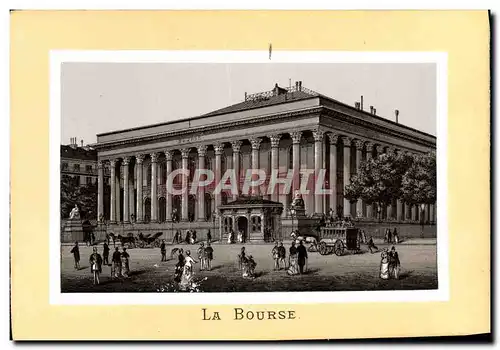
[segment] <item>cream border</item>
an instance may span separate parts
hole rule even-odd
[[[14,339],[185,339],[250,339],[259,340],[282,339],[358,338],[469,334],[490,331],[490,219],[489,130],[490,126],[489,65],[489,20],[487,11],[17,11],[11,13],[11,171],[12,330]],[[293,308],[298,316],[297,320],[237,323],[230,319],[231,306],[212,306],[226,316],[220,322],[203,322],[200,316],[200,307],[187,305],[124,306],[50,305],[48,280],[49,178],[49,52],[54,49],[77,50],[265,50],[271,41],[276,54],[281,49],[295,50],[348,51],[439,51],[448,53],[448,130],[447,165],[450,291],[448,302],[384,303],[321,303],[281,305],[283,309]],[[250,309],[258,309],[259,305],[245,305]]]

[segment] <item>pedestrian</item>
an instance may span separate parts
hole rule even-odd
[[[295,241],[292,241],[292,244],[289,250],[289,267],[287,271],[288,275],[295,275],[299,274],[298,264],[297,249],[295,246]]]
[[[211,243],[212,238],[210,229],[208,229],[207,236],[207,243]]]
[[[97,247],[93,247],[93,252],[90,256],[89,260],[91,271],[93,274],[93,281],[94,285],[99,284],[100,284],[99,275],[102,271],[102,257],[98,254],[97,249]]]
[[[200,260],[200,270],[204,270],[205,268],[205,251],[204,242],[201,242],[199,247],[197,251],[197,255],[199,260]]]
[[[245,264],[246,258],[245,247],[242,247],[238,256],[238,266],[239,270],[242,270],[243,266],[244,262]]]
[[[231,228],[228,234],[228,238],[227,243],[230,244],[233,242],[233,237],[234,233],[232,229]]]
[[[390,244],[392,243],[392,234],[390,229],[388,227],[386,230],[387,239],[387,243]]]
[[[166,261],[167,261],[166,256],[166,246],[165,241],[163,238],[161,245],[160,244],[161,256],[161,262]]]
[[[109,265],[109,253],[110,249],[107,243],[105,242],[104,241],[103,248],[103,264],[107,266]]]
[[[399,279],[400,265],[399,255],[394,246],[392,246],[391,250],[388,255],[389,259],[388,267],[389,273],[390,278]]]
[[[178,283],[180,283],[182,276],[184,267],[185,259],[183,254],[183,250],[182,247],[179,251],[178,257],[178,261],[176,265],[174,276],[174,281]]]
[[[187,250],[184,265],[184,267],[181,279],[180,286],[180,290],[184,290],[188,289],[194,274],[193,268],[196,261],[190,256],[190,252],[191,251]]]
[[[395,244],[398,244],[399,243],[399,239],[398,232],[395,226],[393,233],[393,240]]]
[[[117,278],[121,276],[121,254],[119,250],[119,247],[115,247],[115,250],[112,257],[112,276],[113,278]]]
[[[368,242],[368,247],[370,251],[370,253],[374,254],[373,249],[375,249],[375,251],[378,251],[378,247],[374,244],[373,237],[374,236],[371,236]]]
[[[388,257],[387,249],[385,248],[384,248],[381,254],[380,273],[380,278],[386,280],[389,278],[389,273],[388,268],[389,264]]]
[[[307,250],[303,244],[303,241],[301,240],[297,249],[298,259],[299,270],[300,274],[303,274],[307,268],[307,261],[308,259]],[[305,270],[304,268],[305,265]]]
[[[279,246],[278,249],[278,266],[279,270],[281,268],[280,266],[282,262],[284,269],[286,269],[286,250],[284,246],[283,247],[283,242],[281,241]]]
[[[211,270],[211,262],[213,259],[213,249],[211,246],[210,242],[207,242],[207,245],[205,249],[205,252],[206,266],[209,271]]]
[[[80,267],[80,263],[79,265],[80,259],[80,255],[78,242],[76,240],[75,244],[71,250],[72,255],[73,253],[74,261],[74,267],[77,271]]]
[[[129,277],[130,268],[129,261],[130,256],[127,252],[125,247],[124,246],[123,251],[121,254],[121,275],[126,278]]]
[[[272,257],[274,261],[274,270],[279,270],[279,261],[278,246],[278,242],[276,242],[271,252]]]

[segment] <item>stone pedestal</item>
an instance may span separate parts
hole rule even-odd
[[[77,242],[83,242],[84,234],[82,226],[82,219],[68,219],[64,225],[62,229],[61,236],[61,242],[64,243],[79,241]]]

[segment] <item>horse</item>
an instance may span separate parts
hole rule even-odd
[[[316,236],[312,235],[302,235],[297,231],[293,230],[290,235],[297,245],[299,245],[301,241],[305,243],[306,244],[310,244],[308,251],[313,252],[311,251],[316,251],[317,249],[318,240]]]

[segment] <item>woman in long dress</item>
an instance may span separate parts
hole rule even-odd
[[[181,290],[187,290],[190,284],[194,274],[193,270],[194,264],[197,262],[190,256],[190,252],[188,249],[186,252],[186,256],[184,262],[184,266],[183,273],[181,278],[180,287]]]
[[[130,270],[129,259],[130,257],[126,250],[126,248],[123,248],[123,252],[121,254],[121,271],[122,277],[128,278]]]
[[[389,273],[388,269],[389,265],[389,261],[388,254],[386,249],[384,249],[381,254],[380,273],[380,278],[383,279],[387,280],[389,277]]]
[[[297,249],[295,246],[295,241],[292,241],[292,245],[289,250],[289,267],[287,271],[288,275],[295,275],[299,274]]]

